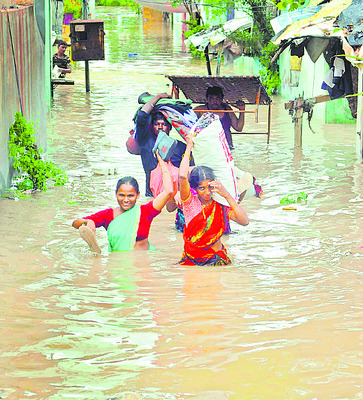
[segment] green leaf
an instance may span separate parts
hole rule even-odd
[[[63,185],[67,182],[68,178],[62,170],[52,162],[47,162],[42,159],[40,155],[44,150],[36,147],[34,124],[30,121],[26,121],[20,112],[15,114],[15,121],[9,129],[9,157],[16,172],[24,173],[14,180],[18,188],[23,190],[34,189],[47,190],[46,180],[52,178],[57,178],[57,185]]]

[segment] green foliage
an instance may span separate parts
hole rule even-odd
[[[188,31],[184,32],[185,39],[186,39],[195,34],[201,31],[205,30],[209,28],[209,25],[199,25],[197,20],[193,19],[192,19],[188,21],[183,21],[185,24],[189,26]],[[192,43],[189,47],[192,57],[201,59],[205,59],[204,53],[201,51],[197,50],[193,44]]]
[[[252,30],[239,30],[227,36],[233,41],[242,47],[244,56],[257,57],[263,67],[259,72],[263,83],[269,95],[276,93],[280,83],[278,67],[277,63],[269,64],[273,56],[276,48],[270,41],[274,33],[270,23],[271,18],[275,16],[269,6],[268,0],[236,0],[232,1],[218,0],[204,0],[203,4],[211,6],[207,10],[210,18],[220,15],[226,15],[229,8],[234,7],[243,11],[253,19],[253,26]],[[190,21],[183,21],[189,25],[189,32],[184,33],[186,38],[198,32],[209,28],[209,25],[199,25],[195,18]],[[193,57],[198,58],[204,58],[204,54],[191,45],[190,50]],[[172,4],[186,4],[197,3],[192,0],[188,1],[184,0],[174,0]],[[303,2],[303,0],[285,0],[291,2]],[[279,2],[279,0],[274,1]]]
[[[272,1],[279,10],[284,10],[293,11],[297,9],[305,4],[306,0],[272,0]]]
[[[63,7],[63,12],[64,14],[67,13],[73,14],[73,19],[80,19],[82,16],[82,1],[80,0],[64,0]]]
[[[13,180],[19,190],[47,190],[47,179],[53,179],[55,186],[63,186],[68,180],[67,176],[60,168],[50,161],[44,161],[41,157],[42,149],[37,147],[35,140],[35,132],[32,122],[27,122],[20,112],[15,113],[15,121],[9,130],[9,158],[12,158],[13,166],[14,170],[21,174]]]
[[[127,7],[139,14],[142,12],[142,7],[137,3],[136,3],[132,0],[95,0],[95,5],[98,6],[114,6]]]
[[[194,18],[194,10],[200,11],[200,4],[204,5],[204,10],[208,18],[212,19],[213,17],[217,17],[222,15],[226,15],[226,12],[233,8],[236,3],[242,3],[245,1],[243,0],[204,0],[201,2],[197,0],[172,0],[172,6],[176,7],[179,5],[184,5],[187,11],[191,18]]]
[[[4,198],[13,200],[17,200],[32,197],[28,194],[25,194],[24,191],[11,189],[6,189],[4,193],[0,196],[0,198]]]
[[[267,93],[270,95],[275,94],[281,82],[279,74],[278,66],[277,62],[271,63],[271,60],[277,48],[277,46],[269,42],[262,50],[259,60],[263,68],[259,71],[262,82],[266,88]]]
[[[293,193],[285,196],[280,200],[280,204],[286,204],[299,203],[303,202],[307,200],[308,196],[305,192],[300,192],[298,193]]]
[[[263,44],[263,39],[262,34],[255,26],[252,31],[246,30],[239,30],[231,34],[229,37],[232,41],[241,46],[243,54],[250,57],[260,57],[263,47],[262,42]]]

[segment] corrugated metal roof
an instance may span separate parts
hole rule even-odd
[[[271,40],[275,44],[279,44],[284,40],[290,39],[295,37],[297,38],[305,36],[321,36],[326,37],[337,36],[341,36],[341,33],[335,31],[334,23],[343,10],[345,10],[352,2],[352,0],[333,0],[328,3],[323,4],[322,8],[315,14],[307,18],[303,18],[294,22]]]
[[[252,27],[252,21],[250,17],[244,17],[242,18],[232,19],[222,24],[222,26],[213,26],[209,29],[203,30],[189,37],[185,42],[186,46],[191,43],[199,50],[203,50],[209,45],[214,46],[223,41],[232,33],[240,29],[247,29]]]

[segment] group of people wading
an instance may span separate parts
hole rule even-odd
[[[165,92],[149,98],[140,108],[135,116],[137,135],[137,143],[146,177],[146,196],[151,195],[150,184],[150,175],[157,167],[161,177],[162,187],[159,193],[149,202],[141,205],[137,204],[140,193],[139,186],[136,180],[130,176],[123,177],[117,183],[115,192],[118,205],[75,220],[72,225],[79,230],[81,237],[86,241],[93,252],[102,253],[96,239],[96,228],[103,226],[107,231],[109,251],[146,250],[154,249],[148,239],[151,223],[160,212],[166,205],[169,212],[179,208],[183,216],[183,229],[184,249],[179,264],[186,265],[224,265],[232,263],[221,240],[222,235],[229,231],[229,219],[241,225],[247,225],[249,221],[247,214],[237,200],[228,192],[210,167],[205,165],[194,165],[192,151],[194,144],[194,133],[189,133],[184,136],[185,142],[178,141],[169,163],[164,161],[157,150],[152,151],[160,130],[169,135],[172,125],[166,115],[155,107],[161,99],[171,99]],[[176,186],[171,175],[171,167],[178,170],[178,183]],[[241,113],[239,118],[232,116],[232,125],[239,122],[238,129],[243,127]],[[223,99],[223,92],[219,88],[211,91],[213,96],[220,95],[221,104]],[[221,196],[227,205],[221,204],[213,199],[214,194]]]

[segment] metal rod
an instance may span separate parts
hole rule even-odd
[[[258,116],[259,104],[260,96],[261,86],[259,86],[259,87],[256,99],[256,105],[255,122],[258,123]]]
[[[90,90],[90,85],[89,68],[89,62],[87,59],[85,62],[85,78],[86,88],[86,92],[89,92]]]
[[[253,135],[251,134],[256,135],[268,135],[268,132],[239,132],[231,131],[231,134],[236,135]]]
[[[195,112],[212,112],[229,113],[237,113],[235,112],[244,113],[251,113],[255,114],[256,112],[255,110],[251,111],[243,110],[220,110],[200,109],[196,109]]]

